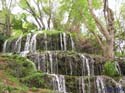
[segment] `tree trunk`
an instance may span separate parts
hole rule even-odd
[[[103,54],[105,58],[109,60],[113,60],[114,58],[114,40],[112,39],[113,40],[109,40],[106,44],[103,49]]]
[[[95,32],[94,34],[96,35],[94,35],[97,39],[103,51],[103,54],[105,58],[109,60],[113,60],[114,58],[114,35],[115,37],[114,30],[115,30],[114,25],[114,18],[113,11],[109,8],[108,3],[108,1],[106,0],[104,0],[104,15],[106,24],[106,28],[101,21],[102,20],[99,20],[98,16],[97,18],[93,11],[92,2],[92,0],[88,0],[88,2],[89,10],[92,16],[95,21],[96,25],[97,26],[99,30],[102,34],[104,36],[105,40],[101,40],[96,36],[98,36]]]

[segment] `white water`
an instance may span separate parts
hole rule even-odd
[[[28,51],[24,51],[20,52],[20,54],[22,57],[26,57],[26,55],[30,52]]]
[[[60,33],[60,42],[61,50],[63,50],[63,42],[62,37],[62,33]]]
[[[89,60],[83,55],[81,55],[83,64],[83,69],[85,68],[85,64],[86,65],[88,76],[90,76],[90,71]],[[85,70],[83,70],[83,71],[84,71]]]
[[[49,50],[48,52],[50,64],[50,73],[54,73],[53,70],[53,63],[52,54]]]
[[[72,75],[73,69],[72,71],[72,66],[71,61],[69,61],[70,71],[70,75]]]
[[[88,59],[86,57],[86,62],[85,60],[87,69],[88,73],[88,76],[90,76],[90,68]]]
[[[67,49],[66,45],[67,47],[66,37],[66,33],[64,31],[63,36],[64,48],[65,52]]]
[[[64,32],[62,33],[60,33],[60,42],[61,50],[65,50],[66,52],[67,48],[66,35],[66,33]]]
[[[38,33],[37,33],[33,35],[30,42],[30,51],[32,52],[36,52],[36,41],[37,43],[36,38]]]
[[[72,49],[73,51],[75,48],[74,42],[72,37],[70,33],[70,37]]]
[[[99,76],[97,76],[96,81],[97,89],[98,93],[106,93],[105,90],[104,81],[103,83],[103,78]]]
[[[4,43],[3,48],[3,53],[6,53],[8,51],[6,50],[8,41],[7,39]]]
[[[15,52],[20,53],[21,49],[21,47],[22,35],[17,39],[17,40],[14,47],[15,47],[14,50],[15,48]]]
[[[54,85],[54,89],[55,89],[62,93],[66,93],[66,90],[65,79],[64,75],[62,75],[50,74],[55,77],[53,79]]]
[[[44,33],[44,37],[45,41],[44,40],[45,44],[45,49],[47,52],[47,46],[48,48],[47,43],[47,35],[48,34]]]
[[[30,47],[30,45],[31,33],[30,33],[28,34],[27,35],[27,36],[25,44],[24,51],[29,51]]]
[[[80,93],[86,93],[86,91],[85,91],[85,83],[84,83],[84,78],[82,77],[79,78],[79,85],[81,88],[79,90],[81,90],[79,91]],[[82,90],[82,91],[81,91]]]

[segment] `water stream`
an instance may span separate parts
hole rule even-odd
[[[75,50],[75,43],[71,34],[66,34],[64,31],[63,33],[59,33],[57,40],[54,41],[58,41],[57,48],[58,49],[54,48],[54,52],[50,47],[51,47],[54,45],[52,41],[50,40],[53,38],[46,33],[44,33],[40,36],[43,36],[40,41],[38,38],[39,33],[36,33],[32,35],[31,33],[27,34],[26,38],[23,42],[23,38],[22,34],[15,42],[12,43],[16,46],[14,46],[14,51],[11,52],[21,53],[20,54],[20,55],[26,57],[34,62],[36,66],[37,70],[40,70],[48,75],[52,77],[53,86],[53,90],[57,91],[55,93],[100,93],[108,93],[106,89],[109,83],[105,81],[107,80],[111,81],[119,90],[119,91],[115,93],[125,93],[123,89],[123,86],[119,83],[110,78],[104,77],[100,74],[102,73],[97,73],[98,75],[94,74],[96,73],[94,72],[102,72],[103,70],[102,64],[97,66],[95,65],[97,65],[94,60],[91,56],[87,56],[83,54],[78,53],[74,53],[74,55],[72,50]],[[5,53],[11,50],[7,50],[8,45],[8,41],[7,39],[4,43],[3,48],[3,52]],[[115,68],[120,76],[122,72],[118,63],[119,62],[115,62]],[[102,68],[98,71],[97,67],[98,68]],[[36,50],[40,50],[42,52],[40,52]],[[113,87],[115,86],[111,85],[109,86]],[[49,42],[53,44],[48,44]],[[44,49],[39,49],[39,48],[43,48]],[[22,47],[23,45],[24,43],[24,47]],[[113,93],[115,92],[110,92]]]

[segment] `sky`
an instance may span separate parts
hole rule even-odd
[[[120,6],[123,1],[125,2],[125,0],[108,0],[109,2],[109,7],[114,11],[116,12],[114,13],[119,15],[119,10]],[[22,10],[18,5],[17,3],[16,7],[13,8],[12,11],[13,14],[21,14],[23,10]],[[34,20],[30,15],[27,19],[28,19],[28,21],[32,22],[36,22]],[[0,10],[1,8],[1,2],[0,4]],[[11,0],[7,0],[9,1]],[[18,1],[20,0],[16,0]],[[57,1],[58,1],[59,0],[57,0]],[[56,3],[55,2],[55,4],[56,4]],[[100,14],[99,13],[99,15],[100,15]]]
[[[121,2],[125,1],[123,0],[109,0],[109,7],[115,11],[115,9],[118,13],[118,10],[121,4]],[[21,12],[22,10],[19,6],[15,6],[17,7],[13,8],[12,12],[13,14],[17,14]]]
[[[125,3],[125,0],[109,0],[109,7],[114,10],[118,11],[119,8],[122,1],[123,2],[124,1]],[[21,12],[22,10],[18,5],[12,9],[12,13],[15,14],[17,14]],[[0,10],[2,8],[1,3],[0,1]],[[20,0],[16,0],[18,1]],[[8,1],[9,1],[10,0],[8,0]]]
[[[119,12],[119,10],[120,6],[123,1],[125,2],[125,0],[109,0],[109,7],[114,10],[114,11]]]

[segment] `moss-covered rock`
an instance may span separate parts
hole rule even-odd
[[[88,75],[87,67],[86,62],[88,62],[90,71],[90,75],[101,75],[103,71],[103,67],[105,60],[103,58],[90,55],[86,54],[80,54],[76,52],[70,51],[49,51],[45,52],[35,53],[30,53],[27,55],[27,59],[28,58],[34,62],[38,70],[40,70],[44,72],[54,73],[59,74],[67,75],[84,76]],[[82,57],[83,55],[84,57],[84,58]]]
[[[34,64],[32,64],[34,63],[29,60],[25,58],[21,57],[17,55],[2,55],[2,59],[5,60],[4,63],[6,65],[2,65],[1,67],[1,71],[3,69],[7,71],[9,71],[7,72],[13,75],[13,76],[21,78],[22,77],[24,77],[31,74],[32,73],[36,72],[36,69]]]

